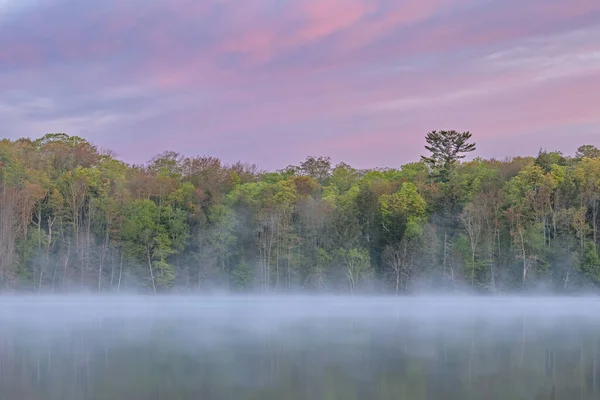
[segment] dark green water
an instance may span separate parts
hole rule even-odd
[[[37,298],[5,298],[0,300],[0,399],[24,400],[147,399],[259,400],[328,399],[442,399],[446,400],[485,399],[600,399],[600,299],[380,298],[375,299],[313,298],[163,298],[127,297]]]

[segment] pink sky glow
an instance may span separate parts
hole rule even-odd
[[[81,136],[115,152],[125,161],[140,163],[167,149],[187,155],[215,155],[227,162],[244,160],[272,170],[300,161],[309,155],[327,155],[360,168],[391,167],[417,160],[423,152],[424,134],[435,129],[471,130],[478,145],[477,156],[498,157],[535,154],[541,147],[571,154],[580,144],[600,145],[600,0],[297,0],[114,0],[92,1],[66,0],[0,0],[0,136],[9,138],[38,137],[49,131]]]

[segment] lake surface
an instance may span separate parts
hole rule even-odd
[[[273,400],[432,399],[456,400],[475,399],[600,399],[600,298],[434,298],[246,297],[121,297],[0,297],[0,399],[14,400],[157,399]]]

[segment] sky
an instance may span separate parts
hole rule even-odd
[[[582,144],[600,145],[600,0],[74,0],[0,0],[0,138],[39,137],[48,132],[63,132],[84,137],[128,162],[143,163],[166,149],[188,155],[214,155],[228,162],[243,160],[271,170],[300,162],[307,156],[330,156],[334,162],[345,161],[358,168],[393,167],[420,159],[427,131],[449,129],[471,132],[479,148],[472,156],[503,158],[507,156],[535,155],[541,147],[571,154]]]

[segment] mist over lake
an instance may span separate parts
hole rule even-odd
[[[0,1],[0,400],[600,400],[600,90],[600,29],[600,0],[530,0],[525,7],[515,1],[324,0],[150,1],[78,0]]]
[[[528,297],[424,297],[230,296],[212,297],[78,296],[5,297],[0,298],[0,399],[420,399],[594,399],[600,395],[599,347],[600,339],[600,298]]]

